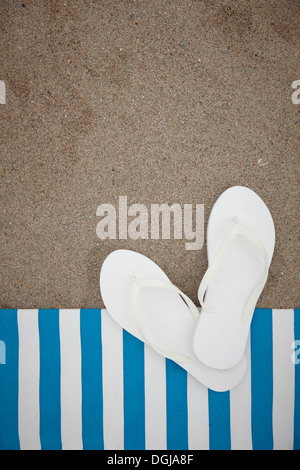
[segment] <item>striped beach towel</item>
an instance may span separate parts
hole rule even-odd
[[[300,449],[300,347],[300,310],[283,310],[257,309],[254,315],[247,349],[248,369],[241,383],[232,391],[219,393],[207,389],[172,361],[164,358],[119,327],[103,309],[24,310],[0,310],[0,449],[81,449],[138,450],[257,449]]]

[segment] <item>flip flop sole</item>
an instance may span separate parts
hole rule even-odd
[[[191,358],[191,362],[186,363],[176,362],[200,382],[212,390],[225,391],[234,388],[241,380],[246,370],[246,357],[242,358],[235,368],[225,371],[220,371],[206,366],[197,359],[193,351],[192,343],[195,326],[195,321],[182,298],[174,292],[155,287],[144,289],[140,295],[140,302],[143,319],[147,327],[148,338],[153,339],[153,343],[161,344],[169,350],[173,350]],[[155,279],[170,282],[165,273],[152,261],[143,255],[129,250],[118,250],[111,253],[105,260],[102,266],[100,276],[100,287],[102,298],[107,310],[112,317],[121,327],[140,340],[144,341],[135,324],[131,304],[131,291],[132,279]]]
[[[264,269],[264,260],[255,246],[245,237],[239,235],[233,240],[210,282],[205,295],[205,304],[213,308],[216,313],[208,313],[202,310],[196,330],[193,343],[196,356],[205,364],[212,367],[224,369],[234,367],[241,359],[244,353],[254,310],[246,322],[242,323],[242,312],[249,296]],[[209,218],[207,232],[207,242],[208,264],[211,264],[230,229],[233,220],[236,216],[240,224],[249,229],[260,239],[265,248],[270,266],[275,244],[275,230],[273,220],[268,208],[259,196],[253,191],[246,187],[236,186],[225,191],[217,200],[213,207]]]

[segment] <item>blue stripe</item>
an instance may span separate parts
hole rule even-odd
[[[132,336],[123,329],[123,369],[124,391],[124,450],[145,450],[145,401],[144,378],[144,343]]]
[[[0,340],[4,342],[6,354],[5,363],[0,364],[0,449],[3,450],[18,450],[20,447],[18,431],[18,362],[19,346],[18,333],[17,310],[8,310],[0,310]]]
[[[173,361],[166,359],[166,402],[167,424],[167,450],[188,450],[188,418],[187,395],[187,372]]]
[[[42,450],[62,450],[61,433],[61,415],[60,392],[60,347],[59,324],[59,309],[39,309],[39,328],[40,350],[40,437]]]
[[[298,345],[296,343],[296,348],[295,355],[296,353],[295,374],[295,392],[294,425],[294,450],[300,450],[300,350]],[[300,341],[300,310],[295,308],[294,313],[294,333],[295,341]]]
[[[252,399],[252,441],[254,450],[273,450],[273,444],[272,412],[273,404],[273,351],[272,328],[272,309],[256,309],[253,318],[251,326],[251,383],[252,387],[251,391]]]
[[[103,398],[102,375],[102,350],[101,327],[101,309],[81,309],[80,320],[82,359],[82,437],[84,450],[104,450],[103,427]]]
[[[230,391],[222,392],[217,392],[210,389],[208,391],[209,415],[209,444],[210,450],[230,450],[231,448],[230,417]]]

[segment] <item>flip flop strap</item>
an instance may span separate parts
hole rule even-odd
[[[187,305],[191,314],[196,322],[199,316],[199,311],[198,309],[188,296],[187,296],[174,285],[168,281],[153,279],[135,279],[134,277],[131,287],[131,306],[136,327],[146,343],[152,346],[157,352],[170,359],[176,362],[192,362],[192,358],[179,353],[175,351],[168,350],[162,346],[154,344],[150,339],[147,333],[147,329],[139,306],[138,297],[142,288],[161,288],[175,292],[183,298]]]
[[[210,282],[234,239],[239,235],[242,235],[248,239],[257,249],[261,255],[264,261],[264,269],[262,275],[253,289],[247,300],[241,316],[242,322],[245,323],[253,311],[265,284],[268,276],[268,267],[269,265],[267,252],[262,242],[257,235],[253,233],[250,229],[240,224],[238,218],[234,217],[233,219],[234,225],[229,231],[219,249],[212,262],[208,268],[200,284],[198,291],[198,297],[203,310],[208,313],[215,313],[215,310],[211,307],[205,304],[204,300],[204,296]]]

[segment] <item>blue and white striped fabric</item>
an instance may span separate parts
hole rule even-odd
[[[273,310],[257,309],[252,322],[250,338],[247,348],[248,370],[242,382],[231,392],[218,393],[207,389],[172,361],[164,358],[119,327],[104,310],[97,309],[65,310],[0,310],[0,339],[6,350],[6,358],[0,366],[0,449],[90,449],[129,450],[150,449],[154,450],[239,449],[300,449],[300,367],[294,342],[300,340],[300,310]]]

